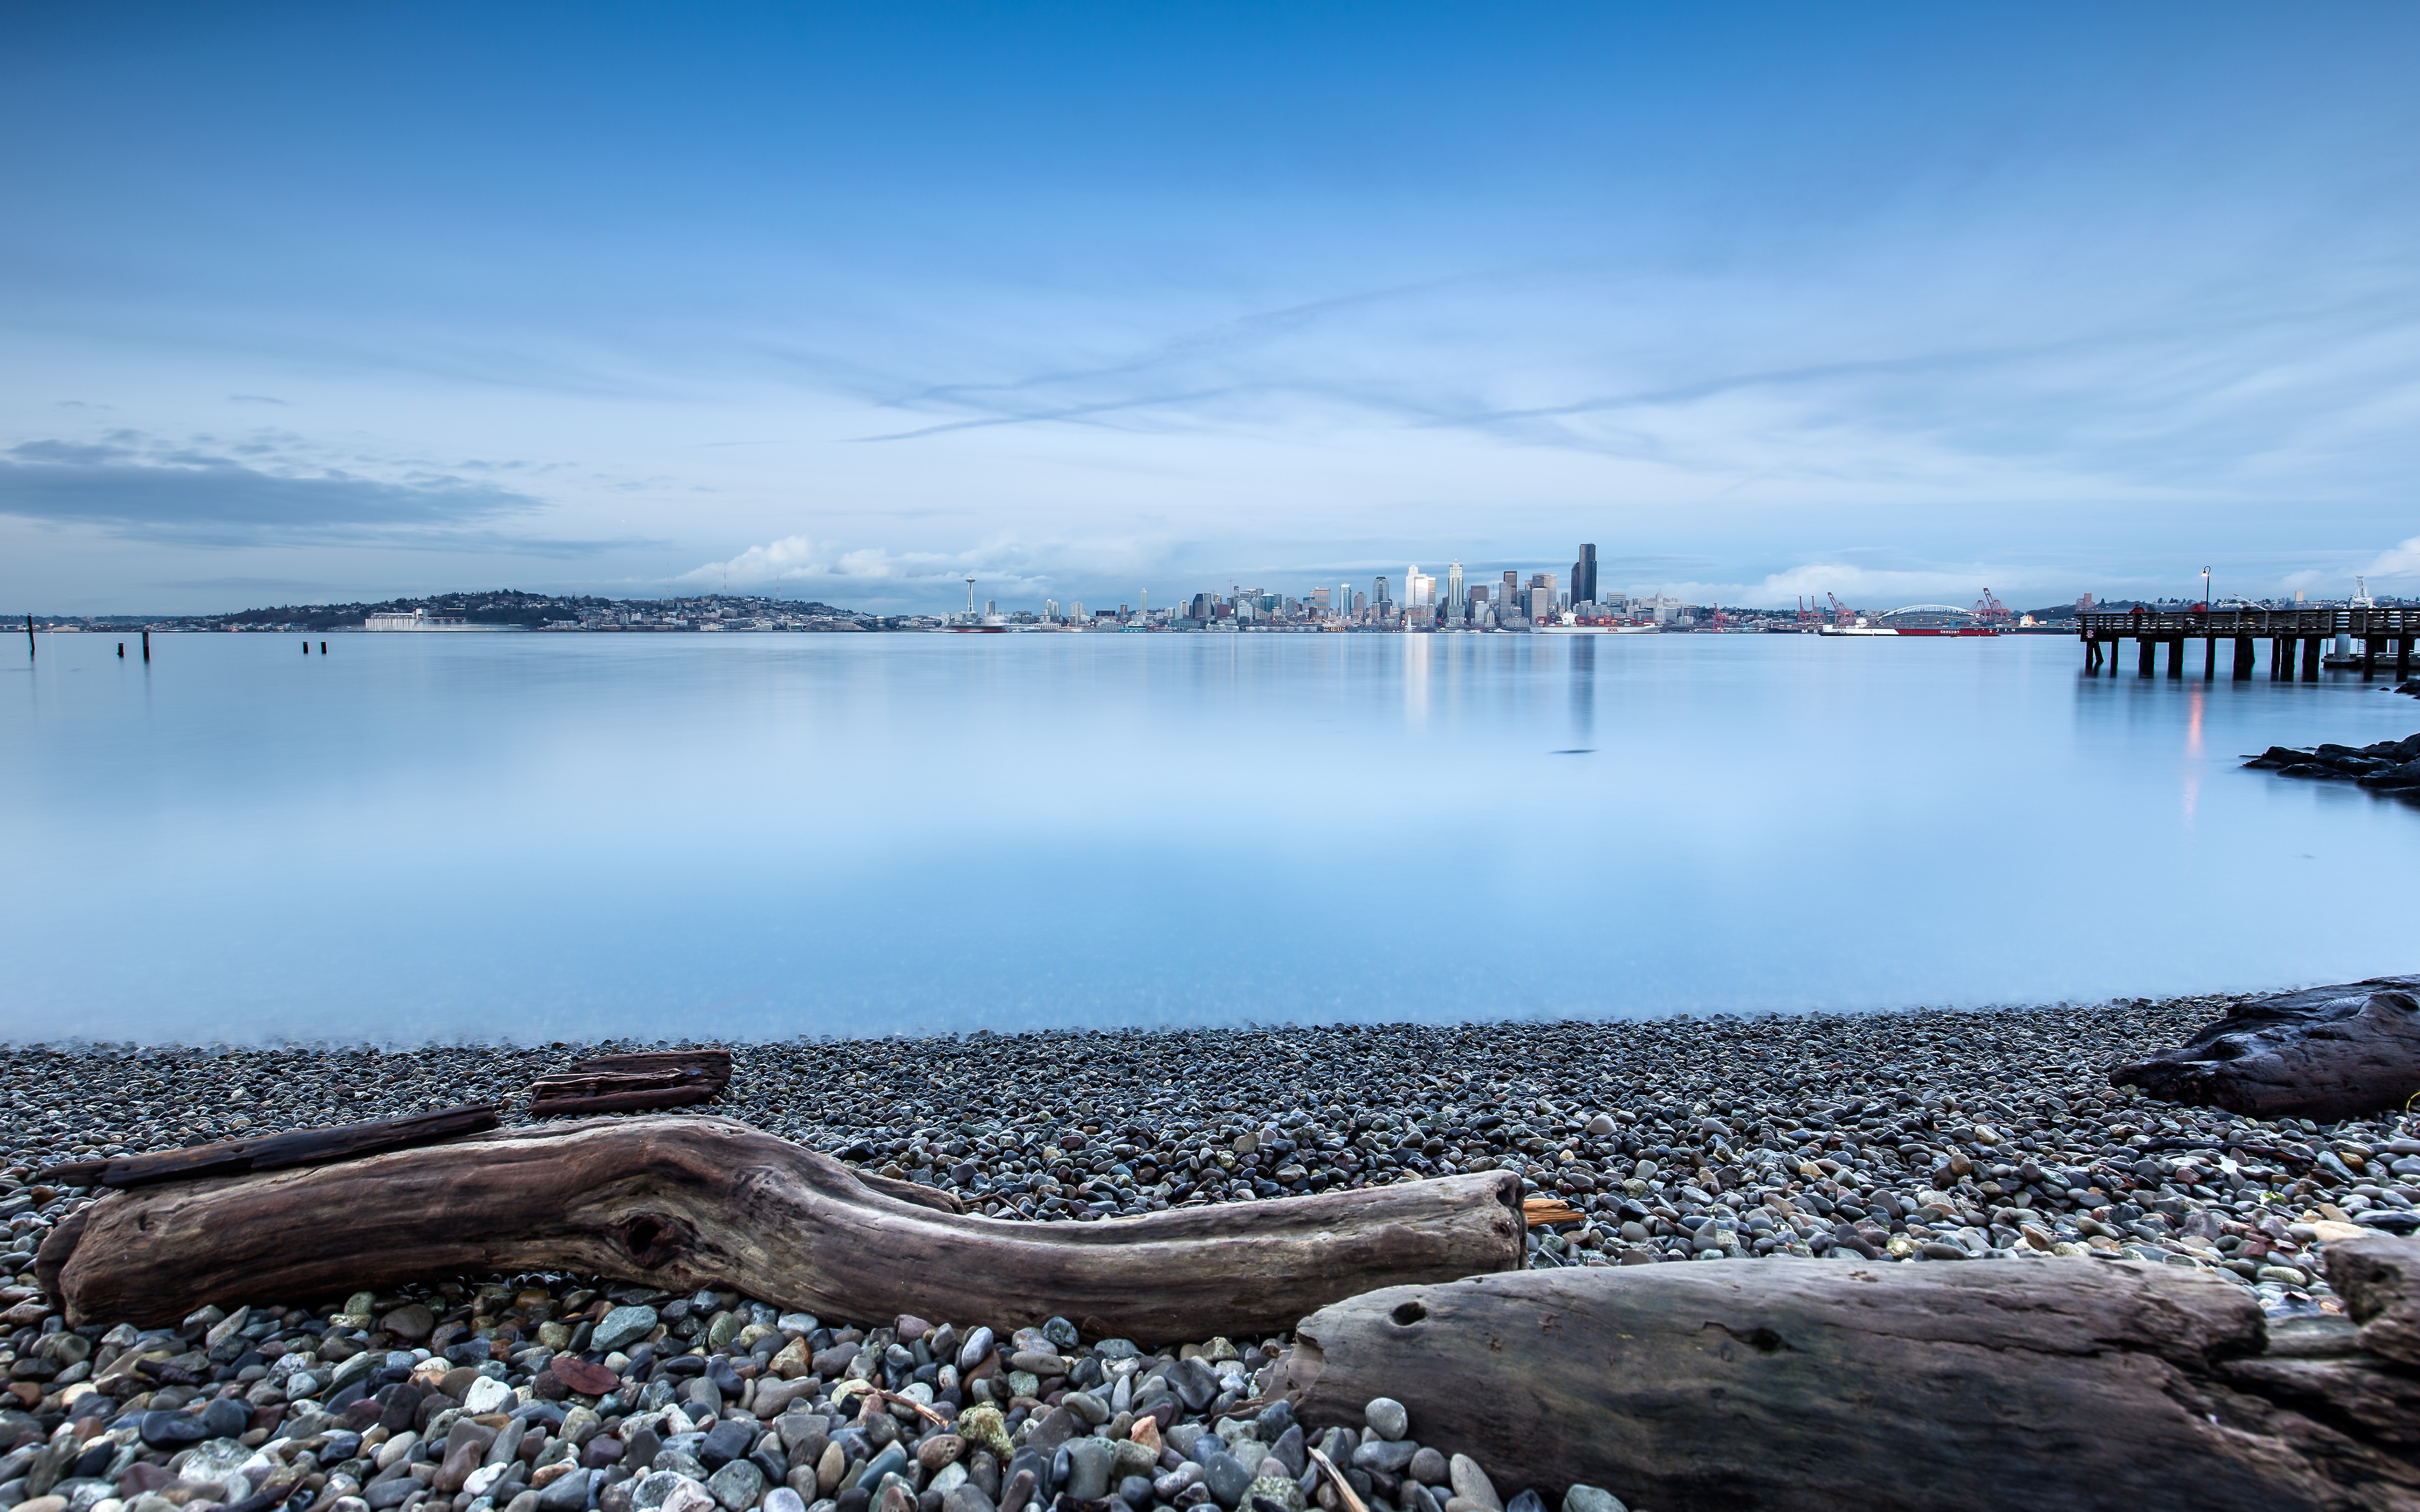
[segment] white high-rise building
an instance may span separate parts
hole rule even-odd
[[[1408,608],[1434,609],[1435,602],[1435,579],[1433,575],[1422,574],[1415,563],[1408,567],[1403,602]]]

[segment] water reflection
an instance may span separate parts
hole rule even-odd
[[[1570,673],[1572,717],[1571,747],[1592,747],[1594,735],[1594,705],[1597,645],[1593,637],[1573,637]]]
[[[54,637],[40,666],[0,684],[1,845],[22,876],[0,985],[0,1031],[190,1038],[844,1034],[1306,1018],[1395,1020],[2057,999],[2342,980],[2394,969],[2417,885],[2374,861],[2420,837],[2420,815],[2353,790],[2240,770],[2235,753],[2329,738],[2357,745],[2420,726],[2412,703],[2341,683],[2075,678],[2072,640],[1929,642],[1776,636],[349,637],[305,660],[283,636],[161,637],[139,682],[99,638]],[[2216,931],[2192,888],[2149,888],[2119,931],[2072,899],[2095,875],[2242,870],[2375,878],[2331,904],[2327,931]]]

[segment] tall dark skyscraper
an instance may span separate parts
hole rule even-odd
[[[1570,580],[1571,602],[1575,605],[1586,602],[1595,602],[1597,597],[1597,564],[1595,545],[1583,543],[1579,548],[1578,560],[1573,564]]]

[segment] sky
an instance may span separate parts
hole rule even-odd
[[[1565,571],[1581,540],[1597,544],[1606,587],[1762,606],[1829,591],[1858,607],[2196,594],[2209,565],[2219,594],[2420,592],[2420,12],[2407,6],[1107,6],[98,5],[0,9],[0,610],[179,612],[502,587],[637,596],[746,590],[892,611],[962,603],[967,575],[1006,608],[1354,581],[1407,567]]]

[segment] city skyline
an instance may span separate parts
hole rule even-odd
[[[1096,599],[1148,582],[1351,581],[1453,555],[1573,576],[1568,541],[1598,541],[1605,585],[1775,608],[1826,590],[1861,603],[1944,599],[1985,582],[2015,601],[2180,592],[2203,564],[2249,594],[2420,588],[2409,480],[2420,459],[2420,105],[2408,86],[2420,15],[2392,8],[2302,17],[2242,8],[1665,11],[1651,8],[1183,12],[1063,9],[565,14],[372,6],[229,16],[19,8],[0,21],[0,116],[18,148],[0,168],[14,213],[0,227],[0,604],[64,610],[427,593],[480,581],[620,594],[767,590],[942,612],[974,572],[1007,595]]]

